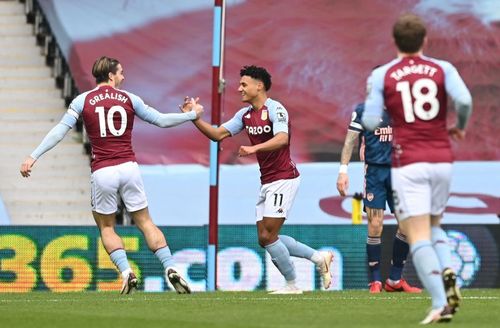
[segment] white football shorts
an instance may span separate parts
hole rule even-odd
[[[119,194],[123,201],[128,212],[132,212],[140,210],[148,206],[142,178],[138,164],[135,162],[127,162],[118,165],[106,167],[97,170],[91,174],[91,202],[92,210],[100,214],[111,214],[116,212],[118,208]]]
[[[300,182],[300,176],[292,179],[284,179],[275,181],[261,186],[258,200],[256,206],[256,221],[261,221],[263,217],[286,218],[293,204]]]
[[[400,167],[391,169],[393,194],[396,211],[396,215],[400,221],[410,217],[428,214],[435,216],[442,215],[446,207],[450,192],[450,187],[452,171],[452,163],[415,163]]]

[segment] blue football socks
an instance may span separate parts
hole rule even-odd
[[[125,250],[120,248],[115,250],[111,253],[109,255],[112,261],[121,273],[131,268],[128,262],[127,257]]]
[[[290,256],[294,256],[300,258],[311,259],[313,255],[316,251],[310,247],[304,244],[299,242],[293,238],[289,236],[285,235],[279,235],[279,238],[286,247],[288,249]]]
[[[444,270],[446,268],[451,268],[451,249],[448,242],[448,238],[446,232],[440,227],[432,227],[431,232],[432,245],[436,253],[439,260],[441,270]]]
[[[422,284],[432,297],[432,308],[435,309],[445,306],[447,304],[447,300],[442,277],[438,258],[430,241],[426,240],[421,240],[411,245],[412,260]]]
[[[404,235],[399,232],[397,232],[394,238],[393,247],[393,251],[392,264],[389,276],[389,279],[393,281],[397,281],[401,279],[404,266],[406,260],[409,252],[409,246]]]
[[[172,256],[171,252],[168,246],[165,246],[155,251],[154,253],[160,261],[165,269],[174,266],[174,260]]]
[[[370,273],[370,282],[377,281],[381,281],[380,265],[381,251],[381,237],[372,237],[368,236],[367,241],[366,248],[368,265]]]
[[[292,260],[291,262],[290,254],[287,248],[283,242],[279,239],[271,244],[265,246],[265,248],[270,255],[272,261],[284,277],[286,281],[294,281],[296,278],[296,274],[294,266]]]

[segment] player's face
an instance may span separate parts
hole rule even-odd
[[[109,74],[111,75],[111,79],[114,83],[115,88],[119,88],[121,84],[124,80],[125,78],[123,74],[123,69],[121,65],[122,64],[118,64],[116,74]]]
[[[238,91],[241,94],[242,98],[241,97],[242,102],[246,102],[248,103],[252,101],[258,95],[260,91],[263,87],[263,83],[260,81],[248,76],[244,76],[242,77],[241,77],[239,86]]]

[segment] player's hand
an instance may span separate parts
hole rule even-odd
[[[187,96],[184,99],[184,100],[183,104],[179,105],[179,108],[182,112],[186,113],[192,110],[193,108],[193,104],[191,100],[194,99],[188,96]],[[198,99],[197,97],[196,99]]]
[[[196,120],[200,118],[204,111],[204,110],[203,106],[199,103],[199,97],[194,98],[186,96],[182,105],[179,105],[180,110],[185,113],[191,111],[195,111],[196,115]]]
[[[465,130],[462,130],[457,127],[453,127],[453,128],[448,129],[448,133],[453,140],[458,141],[463,141],[465,138],[466,133]]]
[[[23,177],[29,177],[33,166],[36,161],[36,160],[29,156],[28,156],[21,165],[20,172]]]
[[[345,195],[346,197],[347,193],[349,185],[349,181],[348,174],[344,173],[339,173],[337,181],[337,189],[340,195],[344,197]]]
[[[202,105],[198,102],[199,100],[198,96],[196,99],[191,98],[192,110],[194,110],[196,114],[196,118],[195,120],[199,119],[202,115],[204,111],[204,109]]]
[[[254,146],[240,146],[239,150],[238,155],[241,156],[241,157],[250,155],[256,153],[256,150]]]

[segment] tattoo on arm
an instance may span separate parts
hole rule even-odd
[[[359,133],[351,130],[348,130],[345,140],[344,145],[342,150],[340,163],[343,164],[347,164],[349,163],[352,156],[352,154],[357,138],[358,140]]]

